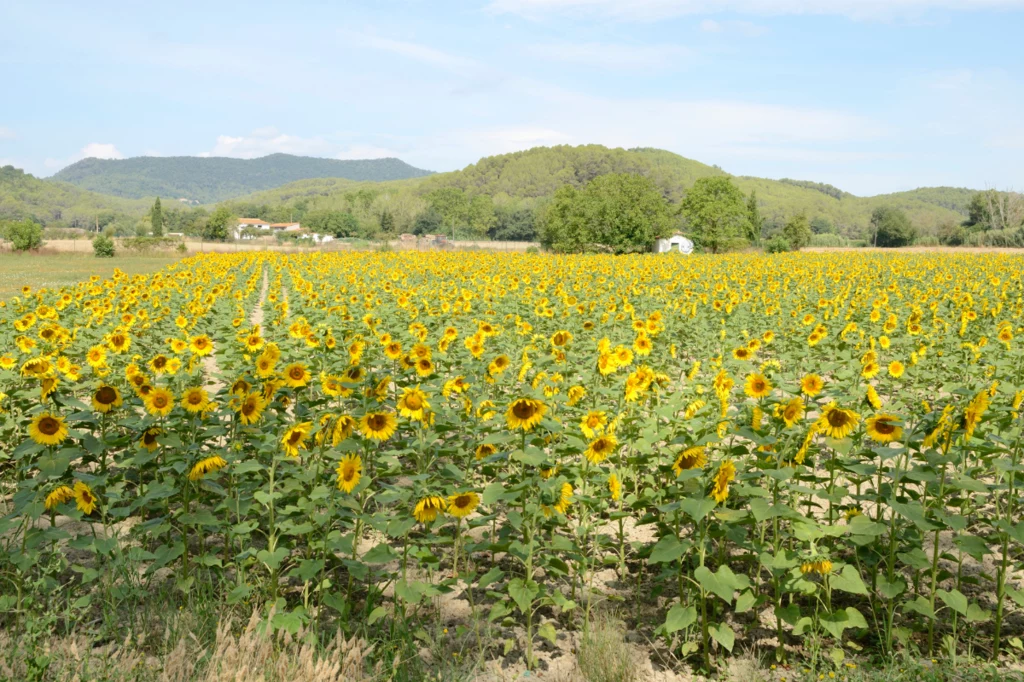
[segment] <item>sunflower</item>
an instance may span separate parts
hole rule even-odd
[[[898,361],[892,361],[888,367],[889,374],[894,378],[901,378],[905,371],[905,366],[902,362]]]
[[[131,338],[128,334],[121,332],[116,332],[108,338],[108,346],[110,350],[119,355],[130,349],[131,345]]]
[[[287,456],[297,457],[299,454],[299,450],[305,448],[305,440],[311,430],[312,422],[302,422],[288,429],[280,441]]]
[[[835,439],[845,438],[853,432],[860,418],[855,412],[840,408],[833,402],[826,406],[819,420],[821,432]]]
[[[833,566],[831,560],[823,559],[825,560],[806,561],[802,563],[800,569],[802,574],[807,575],[807,574],[816,573],[823,576],[831,573]]]
[[[495,445],[485,443],[478,446],[475,451],[475,459],[479,461],[493,455],[498,451]]]
[[[47,511],[52,511],[56,506],[70,501],[76,497],[71,487],[64,485],[60,485],[52,491],[46,496],[44,505]]]
[[[888,443],[894,441],[898,441],[902,436],[902,428],[898,424],[899,418],[891,414],[878,414],[868,418],[865,422],[865,425],[868,436],[873,440],[882,443]]]
[[[257,359],[255,364],[257,377],[263,379],[269,378],[275,373],[276,361],[265,353],[262,353]]]
[[[306,386],[311,378],[311,374],[303,363],[295,362],[286,366],[282,374],[287,386],[291,388],[300,388]]]
[[[210,404],[209,396],[204,389],[197,387],[193,387],[185,390],[181,399],[181,405],[190,413],[195,414],[204,411]]]
[[[401,343],[397,341],[392,341],[384,345],[384,353],[387,358],[393,361],[399,360],[403,354],[403,349]]]
[[[805,404],[802,398],[798,396],[793,398],[785,404],[781,411],[781,416],[788,429],[793,426],[798,422],[803,419],[805,412]]]
[[[362,469],[362,464],[360,456],[355,454],[349,453],[340,460],[336,470],[337,474],[337,485],[338,489],[348,494],[352,492],[359,483],[361,479]]]
[[[201,460],[194,465],[188,476],[189,480],[194,481],[201,479],[205,474],[215,472],[227,466],[226,460],[219,456],[212,456]]]
[[[593,464],[597,464],[604,460],[615,451],[618,444],[617,438],[612,434],[609,433],[601,436],[590,442],[588,447],[584,454],[588,461]]]
[[[707,464],[707,458],[704,446],[695,446],[685,450],[678,456],[673,465],[673,471],[677,477],[682,474],[682,471],[702,468]]]
[[[415,362],[415,370],[420,377],[427,377],[434,373],[434,366],[430,358],[421,358]]]
[[[418,388],[407,388],[403,389],[403,394],[397,404],[398,412],[404,417],[417,421],[424,421],[430,406],[425,393]]]
[[[882,405],[882,400],[874,386],[869,385],[866,390],[865,399],[872,409],[877,410],[881,409]]]
[[[547,406],[541,401],[528,398],[520,398],[510,403],[507,409],[506,418],[509,429],[514,430],[520,428],[524,431],[530,431],[540,422],[547,410]]]
[[[163,429],[154,426],[149,428],[144,431],[139,443],[142,447],[151,452],[155,450],[159,446],[158,437],[163,434]]]
[[[616,474],[614,472],[609,475],[608,484],[610,494],[613,501],[617,501],[621,499],[622,485]]]
[[[754,373],[747,376],[745,383],[745,387],[744,391],[746,395],[752,398],[759,399],[766,397],[772,392],[772,387],[769,381],[761,374]]]
[[[94,410],[101,413],[108,413],[113,409],[121,406],[123,401],[121,396],[117,388],[104,384],[99,387],[93,392],[92,399],[92,405]]]
[[[321,374],[321,387],[325,395],[332,397],[346,397],[352,394],[352,390],[345,387],[342,383],[340,377],[333,375]]]
[[[86,353],[86,361],[89,366],[95,369],[102,367],[105,363],[107,350],[102,346],[94,346]]]
[[[736,469],[731,459],[726,459],[720,465],[714,477],[714,481],[711,496],[717,503],[722,503],[727,499],[729,492],[729,484],[735,479],[736,473]]]
[[[571,484],[565,481],[560,488],[558,501],[554,505],[555,511],[562,514],[566,514],[573,498],[573,488]]]
[[[55,392],[60,382],[56,376],[43,377],[40,384],[40,396],[41,400],[44,400]]]
[[[144,401],[146,410],[153,416],[167,416],[175,406],[173,393],[163,388],[154,388],[145,396]]]
[[[447,512],[458,518],[464,518],[472,513],[479,504],[480,499],[476,492],[467,492],[449,496],[448,501]]]
[[[607,426],[608,422],[607,415],[604,411],[591,411],[581,420],[580,427],[582,432],[589,438],[594,438],[597,432]]]
[[[427,496],[418,501],[414,508],[413,515],[417,522],[426,524],[434,521],[440,513],[445,511],[447,504],[444,498],[437,496]]]
[[[68,436],[68,430],[64,422],[64,418],[44,411],[33,418],[29,426],[29,434],[33,441],[42,445],[60,445]]]
[[[732,353],[733,357],[738,360],[749,360],[753,355],[753,353],[748,347],[745,346],[734,349]]]
[[[397,420],[392,412],[371,412],[363,415],[359,422],[359,431],[367,438],[382,441],[389,439],[395,432],[397,428]]]
[[[258,392],[253,392],[247,394],[243,400],[239,403],[237,410],[239,414],[241,422],[245,425],[250,425],[259,421],[267,405],[267,400]]]
[[[244,340],[244,346],[247,352],[254,353],[264,347],[264,339],[257,333],[249,333]]]
[[[162,354],[157,354],[148,364],[151,370],[157,375],[159,375],[165,372],[168,362],[168,358]]]
[[[188,344],[187,340],[175,338],[170,340],[169,344],[173,353],[178,354],[182,354],[188,348]]]
[[[580,402],[586,394],[586,388],[580,385],[576,385],[569,388],[567,395],[568,400],[567,403],[570,406],[574,406]]]
[[[809,374],[800,380],[800,390],[807,396],[812,398],[822,392],[821,389],[825,387],[825,382],[816,374]]]
[[[202,357],[210,355],[213,351],[213,342],[209,336],[205,334],[202,334],[191,338],[189,342],[189,349],[191,353],[197,356]]]
[[[88,485],[81,481],[76,481],[73,490],[77,508],[85,515],[91,515],[97,506],[98,499]]]

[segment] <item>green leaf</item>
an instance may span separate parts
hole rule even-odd
[[[480,589],[485,589],[486,587],[499,580],[504,576],[504,572],[496,566],[492,568],[477,581],[477,587]]]
[[[935,593],[947,606],[961,615],[966,615],[968,607],[967,597],[957,590],[947,591],[939,589]]]
[[[844,610],[837,611],[833,613],[820,614],[819,621],[823,628],[838,640],[842,640],[842,634],[845,629],[861,627],[866,629],[867,623],[862,615],[858,610],[852,607],[849,607]]]
[[[508,585],[508,593],[516,603],[522,613],[526,614],[531,607],[532,602],[538,591],[538,586],[533,580],[525,581],[518,577],[511,580]]]
[[[972,623],[983,622],[987,622],[991,617],[991,612],[982,608],[976,603],[971,602],[965,615],[965,620]]]
[[[548,641],[552,644],[556,644],[557,633],[553,624],[549,622],[542,625],[537,629],[537,635]]]
[[[756,601],[756,598],[751,591],[748,590],[741,593],[736,600],[735,613],[743,613],[751,609]]]
[[[854,594],[863,595],[868,596],[868,590],[855,566],[851,564],[846,564],[840,573],[830,577],[830,583],[833,588]]]
[[[485,505],[491,505],[498,501],[505,492],[503,485],[499,482],[495,481],[488,485],[484,490],[481,496],[481,503]]]
[[[691,606],[685,607],[677,602],[668,612],[664,626],[666,634],[672,634],[693,624],[697,619],[697,612],[695,607]]]
[[[737,588],[735,581],[735,577],[731,570],[726,566],[720,567],[717,573],[713,573],[705,566],[700,566],[695,570],[694,575],[701,586],[707,591],[715,594],[728,603],[732,602],[734,593]]]
[[[668,535],[661,538],[652,550],[648,561],[652,564],[661,563],[669,563],[678,560],[685,552],[689,548],[689,543],[681,543],[675,535]]]
[[[879,576],[877,580],[877,588],[880,594],[887,599],[893,599],[903,593],[906,588],[906,582],[897,577],[894,581],[890,582],[883,576]]]
[[[259,561],[265,564],[272,570],[278,569],[289,553],[287,548],[282,547],[278,547],[272,553],[265,549],[258,552],[256,556]]]
[[[721,624],[709,626],[708,631],[712,638],[728,651],[732,651],[735,641],[735,633],[727,623],[719,623]]]
[[[691,498],[685,499],[680,502],[680,507],[694,522],[699,522],[716,507],[717,503],[711,498],[702,497],[695,499]]]
[[[387,608],[383,606],[379,606],[374,609],[369,615],[367,619],[367,624],[372,625],[387,614]]]
[[[798,604],[791,604],[787,606],[775,609],[775,612],[782,621],[794,627],[800,619],[800,610]]]
[[[370,564],[384,564],[389,562],[396,558],[394,551],[385,543],[380,543],[369,550],[366,554],[361,557],[363,562]]]
[[[904,604],[904,612],[912,611],[920,614],[930,619],[934,619],[935,616],[929,601],[922,596],[918,596],[913,600],[909,601]]]

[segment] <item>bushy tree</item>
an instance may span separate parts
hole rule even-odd
[[[759,203],[757,198],[756,191],[752,191],[747,203],[747,217],[748,221],[747,238],[753,244],[760,244],[762,237],[765,220],[760,212]]]
[[[0,228],[0,236],[11,242],[13,250],[18,251],[36,250],[43,244],[42,233],[42,226],[28,219],[16,222],[10,222]]]
[[[788,252],[791,248],[790,242],[785,237],[780,234],[776,234],[766,241],[764,245],[765,252],[770,254]]]
[[[494,240],[509,241],[533,241],[536,237],[536,229],[535,225],[536,219],[535,212],[529,207],[502,206],[495,210],[495,222],[488,232],[489,236]]]
[[[790,219],[783,228],[782,233],[783,237],[788,241],[792,250],[798,250],[809,244],[811,240],[812,230],[805,214],[798,214]]]
[[[231,235],[233,230],[237,224],[237,219],[227,207],[222,206],[217,208],[209,218],[206,223],[202,233],[203,238],[216,241],[226,241]]]
[[[829,218],[822,216],[816,216],[810,223],[811,230],[815,234],[830,234],[835,232],[835,227]]]
[[[597,177],[580,190],[568,184],[559,189],[543,213],[539,227],[540,238],[545,247],[562,252],[579,252],[593,250],[604,250],[621,253],[649,250],[656,239],[668,234],[674,224],[667,203],[658,187],[649,178],[631,174],[608,174]]]
[[[162,237],[163,233],[164,221],[160,198],[157,197],[150,212],[151,226],[151,232],[154,237]]]
[[[413,233],[417,235],[432,234],[437,234],[443,231],[444,225],[443,226],[444,219],[440,212],[431,206],[416,216],[412,228]]]
[[[92,244],[95,256],[102,258],[110,258],[115,256],[115,243],[111,238],[103,234],[99,234],[94,237]]]
[[[875,209],[871,218],[871,224],[874,235],[874,245],[881,247],[899,247],[911,244],[916,235],[916,231],[906,214],[900,209],[887,206],[882,206]]]
[[[681,204],[682,212],[689,226],[695,242],[704,250],[716,253],[726,247],[729,241],[747,233],[749,229],[749,215],[744,195],[732,182],[730,178],[723,176],[699,178],[687,193]]]
[[[305,227],[318,234],[332,235],[337,238],[347,238],[360,236],[361,229],[358,221],[350,212],[322,209],[308,213],[304,222]]]
[[[395,230],[395,222],[393,214],[388,210],[385,209],[381,214],[380,219],[380,229],[383,234],[392,234]]]

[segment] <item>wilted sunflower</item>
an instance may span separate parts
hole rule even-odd
[[[155,450],[159,446],[158,437],[163,434],[163,429],[154,426],[149,428],[144,431],[139,443],[142,447],[151,452]]]
[[[736,477],[736,466],[730,458],[722,461],[718,466],[718,470],[715,474],[715,483],[711,489],[711,498],[720,504],[725,501],[729,494],[729,485]]]
[[[303,363],[295,362],[286,366],[282,374],[284,380],[286,385],[291,388],[300,388],[306,386],[311,378],[311,374]]]
[[[448,501],[447,512],[458,518],[464,518],[473,512],[478,505],[480,500],[479,496],[474,492],[467,492],[449,496]]]
[[[805,405],[803,399],[798,396],[788,401],[782,410],[781,415],[787,427],[792,427],[804,417],[805,413]]]
[[[46,496],[44,506],[47,511],[52,511],[56,506],[70,501],[76,497],[71,487],[64,485],[59,485]]]
[[[193,414],[199,413],[205,410],[210,404],[209,397],[206,391],[199,387],[193,387],[185,390],[180,401],[185,410]]]
[[[413,515],[417,522],[426,524],[434,521],[440,513],[445,511],[447,504],[444,498],[437,496],[427,496],[418,501],[415,506],[413,511]]]
[[[609,475],[608,482],[609,490],[612,500],[617,501],[621,499],[622,487],[621,483],[616,474],[614,472]]]
[[[81,481],[76,481],[73,490],[77,508],[85,515],[91,515],[96,508],[98,500],[89,486],[85,483]]]
[[[213,351],[213,342],[209,336],[205,334],[202,334],[191,338],[189,342],[189,349],[191,353],[197,356],[202,357],[210,355]]]
[[[547,410],[546,404],[538,400],[527,398],[520,398],[510,403],[506,413],[507,426],[513,430],[520,428],[525,431],[530,431],[540,422]]]
[[[194,465],[189,474],[188,479],[194,481],[198,480],[208,473],[215,472],[227,466],[226,460],[219,456],[212,456],[201,460]]]
[[[403,393],[397,404],[398,412],[404,417],[417,421],[423,421],[430,406],[425,393],[418,388],[404,388]]]
[[[92,405],[94,410],[101,413],[108,413],[113,409],[121,406],[123,402],[120,394],[117,388],[104,384],[97,388],[92,395]]]
[[[677,477],[682,474],[682,471],[702,468],[707,464],[707,458],[704,446],[696,446],[688,448],[677,457],[673,466],[673,471]]]
[[[362,464],[360,456],[355,454],[349,453],[340,460],[336,470],[337,476],[337,487],[342,491],[348,494],[358,485],[361,478],[362,468]]]
[[[890,414],[878,414],[868,418],[865,422],[866,432],[871,439],[881,443],[887,443],[899,440],[902,436],[902,428],[897,422],[901,421],[897,416]]]
[[[766,397],[771,394],[772,387],[769,381],[761,374],[754,373],[747,376],[745,383],[745,387],[744,391],[746,395],[752,398],[759,399]]]
[[[802,563],[800,569],[802,574],[807,575],[807,574],[816,573],[823,576],[831,573],[833,565],[831,561],[823,558],[822,560],[806,561]]]
[[[312,422],[302,422],[288,429],[282,438],[281,443],[286,455],[296,457],[299,455],[299,450],[305,448],[305,441],[312,427]]]
[[[476,447],[475,454],[475,459],[479,461],[484,459],[496,453],[497,449],[495,445],[484,443]]]
[[[819,420],[821,432],[835,439],[845,438],[853,432],[860,418],[855,412],[839,408],[836,403],[832,401],[824,410]]]
[[[618,444],[617,438],[612,434],[609,433],[598,437],[590,442],[587,449],[584,453],[585,456],[590,463],[597,464],[603,461],[614,452]]]
[[[29,426],[29,434],[33,441],[42,445],[60,445],[68,436],[68,430],[64,422],[64,418],[44,411],[33,418]]]
[[[389,439],[393,435],[397,428],[397,421],[393,413],[389,412],[371,412],[363,415],[359,422],[359,430],[364,437],[379,441],[383,441]]]
[[[145,396],[144,401],[146,410],[153,416],[165,416],[173,410],[175,404],[173,395],[169,390],[162,388],[154,388]]]

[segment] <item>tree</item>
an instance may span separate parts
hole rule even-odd
[[[784,226],[782,232],[783,237],[788,241],[792,250],[797,250],[809,244],[811,239],[812,231],[806,215],[801,213],[791,218]]]
[[[816,216],[810,223],[811,230],[815,234],[829,234],[835,232],[835,227],[831,221],[826,216]]]
[[[656,239],[670,233],[673,223],[667,203],[660,190],[649,178],[632,174],[607,174],[596,177],[579,191],[569,184],[558,190],[542,215],[539,226],[540,240],[546,247],[563,252],[577,252],[599,250],[623,253],[649,250]]]
[[[725,176],[712,176],[698,179],[687,193],[681,204],[682,213],[690,227],[695,241],[705,250],[716,253],[728,245],[729,241],[748,232],[749,216],[743,193]]]
[[[440,233],[443,229],[444,225],[444,219],[440,212],[431,206],[417,216],[413,223],[412,230],[414,234],[419,235]]]
[[[430,205],[442,217],[443,223],[454,233],[455,226],[466,221],[470,207],[470,202],[463,190],[459,188],[447,187],[430,192],[426,198]]]
[[[231,235],[237,223],[237,219],[228,208],[223,206],[217,208],[209,218],[202,233],[203,238],[210,240],[223,241],[227,240]]]
[[[157,197],[150,212],[151,224],[151,229],[153,237],[162,237],[164,224],[163,215],[160,198]]]
[[[327,234],[339,238],[346,238],[360,236],[360,226],[358,220],[349,211],[341,211],[322,209],[308,213],[305,219],[305,227],[318,234]]]
[[[763,232],[764,220],[760,213],[756,190],[752,190],[747,203],[747,213],[748,225],[747,238],[754,244],[760,244]]]
[[[1024,195],[1012,191],[1002,192],[994,190],[987,190],[983,194],[989,220],[992,229],[999,230],[1016,230],[1024,226]]]
[[[96,257],[105,258],[115,257],[115,243],[110,237],[103,234],[98,234],[93,239],[92,245]]]
[[[887,206],[880,206],[874,210],[871,219],[871,223],[874,233],[874,245],[882,247],[896,247],[909,245],[916,235],[916,231],[906,214],[900,209]]]
[[[467,210],[465,218],[466,225],[474,236],[484,236],[496,222],[495,211],[493,201],[490,196],[481,194],[473,197],[470,201]]]
[[[395,222],[393,214],[386,209],[381,213],[380,220],[380,228],[382,233],[386,234],[390,234],[394,233],[395,227]]]
[[[38,224],[30,220],[23,220],[18,222],[12,222],[8,223],[0,231],[0,236],[11,242],[13,250],[18,251],[36,250],[43,244],[42,233],[42,227]]]
[[[514,241],[533,241],[536,237],[536,230],[535,226],[536,218],[534,211],[527,207],[515,207],[506,205],[495,209],[495,224],[488,230],[488,234],[493,240]]]

